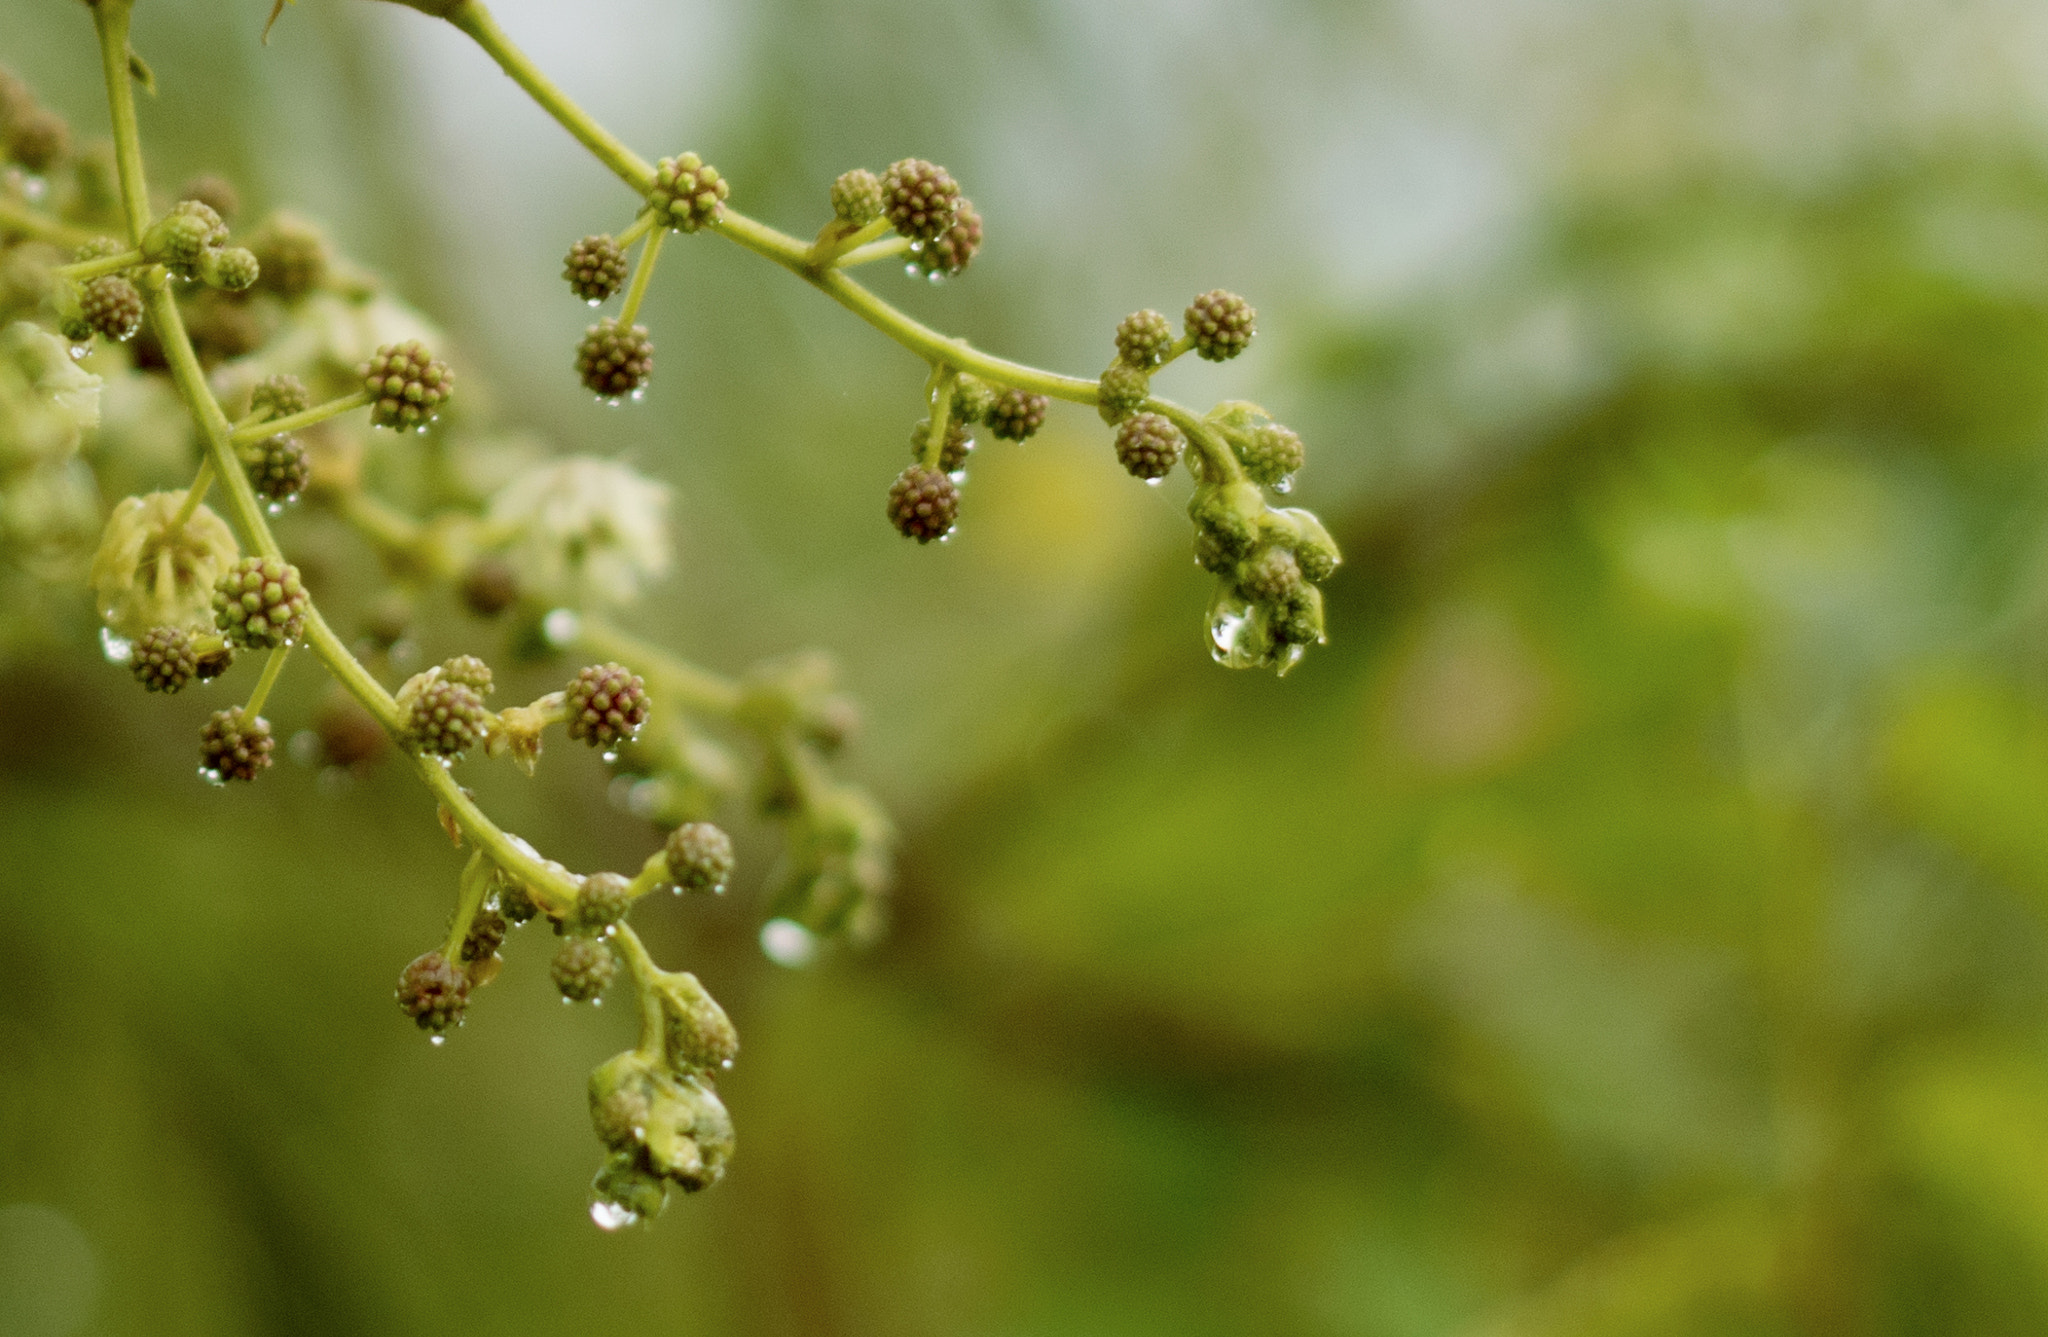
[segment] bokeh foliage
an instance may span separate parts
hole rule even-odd
[[[437,934],[457,865],[408,778],[386,774],[341,792],[289,767],[231,799],[190,780],[198,701],[143,702],[72,621],[6,664],[0,780],[0,1182],[0,1236],[0,1305],[26,1294],[82,1236],[101,1288],[88,1332],[584,1331],[1529,1334],[2034,1333],[2048,1325],[2048,645],[2048,166],[2020,108],[1922,136],[1885,130],[1792,171],[1760,154],[1702,151],[1684,117],[1575,147],[1486,254],[1392,302],[1319,294],[1311,264],[1258,249],[1258,223],[1184,211],[1192,251],[1272,282],[1260,396],[1311,442],[1303,486],[1350,556],[1329,592],[1334,645],[1283,683],[1212,668],[1188,636],[1202,600],[1174,500],[1127,484],[1083,414],[979,463],[958,543],[907,553],[878,517],[917,370],[744,256],[691,246],[698,282],[664,296],[664,371],[637,422],[536,382],[581,318],[553,289],[554,240],[611,218],[581,203],[473,228],[504,286],[472,296],[451,207],[376,152],[424,110],[388,53],[419,30],[307,0],[263,54],[248,14],[138,16],[161,79],[165,169],[233,166],[270,194],[317,162],[386,181],[385,207],[314,201],[462,336],[514,408],[562,439],[624,451],[680,484],[687,571],[647,618],[721,668],[807,640],[833,647],[874,709],[861,753],[908,832],[895,934],[875,952],[792,975],[757,959],[748,901],[649,916],[649,933],[726,1001],[746,1046],[726,1089],[743,1131],[730,1178],[641,1234],[602,1238],[580,1216],[589,1141],[576,1085],[623,1020],[561,1013],[529,944],[451,1046],[429,1051],[388,1003],[396,967]],[[1239,276],[1190,271],[1179,251],[1107,243],[1123,263],[1101,294],[1042,293],[1069,237],[1000,176],[1018,93],[990,92],[984,138],[906,96],[831,115],[853,76],[792,40],[818,6],[774,5],[711,123],[751,206],[807,218],[840,159],[951,153],[992,221],[986,271],[921,303],[991,345],[1085,370],[1121,311]],[[933,93],[960,101],[1005,57],[1054,69],[1116,111],[1050,8],[1004,24],[881,3],[824,31],[889,75],[893,32],[974,42]],[[635,867],[651,835],[606,805],[598,766],[478,781],[506,822],[577,867]],[[6,57],[85,124],[92,90],[81,16],[10,5]],[[252,132],[231,110],[268,105],[266,61],[308,62],[304,98],[354,118],[369,150]],[[1177,133],[1190,176],[1243,131],[1193,118]],[[1337,5],[1275,20],[1362,45],[1359,18]],[[451,650],[484,634],[448,612]]]

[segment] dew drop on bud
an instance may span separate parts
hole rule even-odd
[[[567,646],[580,637],[580,617],[573,609],[557,608],[548,612],[542,619],[541,628],[543,638],[552,645],[559,647]]]
[[[640,1219],[637,1214],[617,1204],[605,1201],[592,1202],[590,1212],[593,1222],[601,1229],[610,1232],[635,1224]]]
[[[436,1033],[429,1037],[430,1044],[435,1047],[441,1047],[445,1042],[446,1037],[442,1034]]]
[[[1146,486],[1156,488],[1163,483],[1164,479],[1160,477],[1155,477],[1144,480]]]
[[[109,629],[103,627],[100,633],[103,655],[109,663],[124,664],[131,662],[133,649],[132,641],[117,635]]]
[[[776,964],[793,969],[805,967],[815,959],[818,949],[818,939],[810,930],[801,924],[786,918],[774,918],[764,924],[760,933],[760,945],[765,955]]]
[[[1284,495],[1290,493],[1294,485],[1293,475],[1289,474],[1280,478],[1272,485],[1275,492]]]

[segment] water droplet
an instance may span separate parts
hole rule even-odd
[[[905,264],[905,273],[907,277],[915,278],[919,276],[922,271],[918,265],[914,263]]]
[[[92,344],[88,342],[72,344],[69,350],[70,356],[75,360],[81,360],[91,354]]]
[[[949,479],[957,485],[964,485],[967,481],[968,475],[966,470],[963,469],[952,472],[948,475]]]
[[[602,1008],[604,1001],[602,996],[591,998],[591,1006],[594,1008]]]
[[[446,1037],[438,1032],[429,1037],[430,1044],[435,1047],[440,1047],[445,1044]]]
[[[957,532],[957,525],[949,528],[946,532],[939,536],[937,541],[942,544],[950,543]]]
[[[1162,485],[1164,477],[1152,477],[1144,480],[1145,486],[1156,488]]]
[[[765,955],[776,964],[793,969],[801,968],[810,964],[816,957],[819,945],[815,934],[803,925],[787,918],[775,918],[764,924],[760,933],[760,945]]]
[[[600,754],[603,761],[608,764],[615,763],[619,758],[620,754],[617,748],[608,748]]]
[[[636,1224],[639,1219],[639,1215],[617,1204],[605,1201],[592,1202],[590,1210],[592,1220],[601,1229],[611,1232]]]
[[[727,1058],[721,1061],[720,1067],[725,1070],[731,1070],[734,1066],[734,1059]]]
[[[1290,493],[1294,485],[1294,476],[1290,474],[1280,478],[1272,485],[1275,492],[1282,495]]]
[[[936,286],[943,283],[947,277],[943,272],[935,270],[927,274],[926,278],[929,283]]]
[[[1304,646],[1289,643],[1278,652],[1276,669],[1279,676],[1285,676],[1301,661],[1305,653]]]
[[[633,782],[627,795],[626,808],[633,816],[652,821],[660,812],[667,799],[667,786],[658,779],[644,779]]]
[[[586,299],[586,306],[593,308],[600,307],[605,299],[601,298],[590,298]]]
[[[224,788],[226,782],[221,772],[202,765],[197,770],[197,775],[204,781],[215,788]]]
[[[565,647],[580,637],[580,617],[573,609],[557,608],[548,612],[542,619],[541,628],[543,638],[554,646]]]
[[[642,386],[634,389],[630,394],[629,398],[634,402],[638,402],[644,399],[646,391],[646,387]]]
[[[40,174],[26,173],[19,179],[24,196],[32,203],[38,203],[43,200],[48,190],[48,180]]]
[[[277,516],[283,513],[285,507],[282,502],[272,501],[266,504],[265,509],[266,513],[271,516]]]
[[[129,639],[117,635],[109,629],[101,628],[100,637],[104,657],[109,663],[126,664],[132,662],[133,644]]]

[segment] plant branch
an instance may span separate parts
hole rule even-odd
[[[357,408],[369,406],[373,397],[367,389],[311,407],[296,414],[234,426],[229,437],[235,446],[249,445],[276,435],[301,430]]]
[[[63,246],[76,247],[94,239],[97,234],[48,217],[10,198],[0,195],[0,234],[11,232],[20,233]]]

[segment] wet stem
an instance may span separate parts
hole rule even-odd
[[[162,268],[155,265],[140,275],[148,318],[158,333],[176,387],[205,438],[209,461],[219,476],[237,527],[250,547],[261,555],[281,559],[282,554],[253,489],[237,463],[229,420],[209,389]],[[92,11],[101,50],[120,188],[132,243],[138,244],[148,225],[148,195],[129,65],[129,32],[133,0],[94,0]],[[497,864],[516,877],[545,908],[560,912],[573,905],[577,889],[567,874],[545,865],[489,820],[436,759],[413,754],[414,766],[462,831]],[[403,727],[395,701],[343,645],[315,606],[308,606],[305,628],[308,646],[330,673],[397,739]],[[283,655],[274,655],[257,692],[259,701],[283,665]]]

